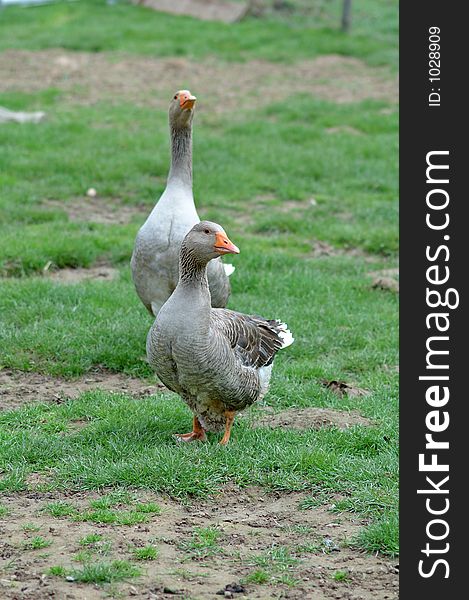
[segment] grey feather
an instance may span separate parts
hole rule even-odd
[[[179,251],[184,237],[193,226],[200,221],[195,207],[192,188],[192,114],[188,116],[182,115],[186,119],[181,123],[178,119],[182,116],[175,111],[173,102],[170,106],[171,165],[166,188],[162,195],[136,236],[131,262],[132,277],[138,296],[149,312],[155,316],[177,286],[179,273]],[[230,283],[221,260],[217,259],[209,264],[208,275],[213,307],[225,307],[230,294]]]
[[[202,258],[192,246],[193,232],[198,233],[203,226],[223,231],[220,226],[209,222],[203,222],[193,228],[182,244],[180,255],[180,279],[175,291],[160,310],[147,338],[147,355],[158,376],[168,388],[180,395],[207,430],[218,431],[225,424],[225,411],[240,411],[263,397],[267,391],[273,361],[276,354],[285,344],[284,338],[287,333],[291,336],[283,323],[277,320],[268,320],[258,316],[252,316],[225,309],[211,308],[206,266],[210,259]]]

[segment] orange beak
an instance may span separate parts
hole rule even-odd
[[[215,251],[219,254],[228,254],[230,253],[235,254],[239,254],[240,252],[239,248],[232,243],[224,233],[218,232],[215,237],[215,243],[214,247]]]
[[[190,93],[191,92],[187,90],[183,90],[179,92],[179,99],[180,107],[184,110],[186,109],[191,110],[193,107],[196,101],[196,97]]]

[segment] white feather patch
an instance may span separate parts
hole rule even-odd
[[[235,270],[235,266],[234,266],[231,264],[222,263],[225,271],[225,274],[228,276],[232,275]]]
[[[259,368],[258,373],[259,373],[260,391],[260,396],[263,397],[267,393],[271,376],[272,370],[272,364],[264,367]]]
[[[279,329],[280,327],[279,336],[283,342],[282,347],[283,348],[290,346],[294,341],[292,334],[285,323],[279,323]]]

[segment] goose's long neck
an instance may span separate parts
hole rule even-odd
[[[183,241],[180,252],[179,263],[179,282],[184,285],[199,288],[202,292],[209,291],[207,275],[207,263],[199,260],[194,252],[187,248],[187,247]]]
[[[168,178],[168,182],[178,180],[188,187],[192,188],[192,129],[191,125],[180,128],[175,128],[170,123],[171,145],[171,165]]]

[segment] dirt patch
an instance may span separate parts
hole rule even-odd
[[[372,285],[373,288],[378,289],[387,290],[395,293],[399,293],[399,268],[392,268],[388,269],[385,269],[367,272],[368,276],[373,278]]]
[[[355,425],[359,425],[372,426],[372,422],[355,411],[346,412],[324,408],[302,408],[290,409],[275,413],[272,409],[262,411],[270,414],[263,414],[258,418],[256,414],[252,423],[254,427],[259,427],[282,428],[300,430],[318,429],[324,427],[336,427],[340,429],[346,429]]]
[[[380,289],[390,291],[395,293],[399,293],[399,283],[396,279],[389,277],[378,277],[373,280],[372,287],[376,289]]]
[[[368,272],[367,275],[374,278],[379,277],[393,277],[397,279],[399,278],[399,268],[398,267],[394,268],[393,268],[377,270]]]
[[[192,16],[201,20],[216,21],[220,21],[226,23],[232,23],[241,19],[247,14],[250,2],[226,2],[226,0],[180,0],[176,3],[172,0],[133,0],[134,4],[139,4],[153,9],[157,11],[166,12],[177,15],[185,15]]]
[[[60,402],[69,398],[77,398],[81,393],[98,389],[126,394],[138,398],[148,396],[159,390],[166,389],[159,383],[151,384],[147,381],[135,378],[128,377],[119,373],[102,372],[98,373],[89,373],[75,380],[68,380],[32,372],[22,372],[3,368],[0,372],[0,410],[9,410],[17,408],[27,403],[38,401],[43,402]]]
[[[326,133],[329,134],[346,133],[352,135],[363,135],[363,132],[353,127],[346,125],[342,125],[344,126],[331,127],[326,129]]]
[[[37,600],[50,597],[91,600],[108,597],[109,588],[71,582],[47,574],[50,567],[81,568],[76,561],[77,553],[83,549],[80,539],[91,534],[99,534],[107,544],[105,556],[94,552],[92,561],[133,560],[132,548],[153,544],[159,551],[158,559],[143,564],[142,577],[114,585],[112,589],[122,597],[134,597],[142,600],[177,597],[175,593],[198,600],[212,600],[230,583],[242,584],[246,592],[234,596],[260,599],[285,598],[295,599],[314,598],[354,600],[397,600],[398,575],[396,561],[364,554],[348,547],[346,541],[352,539],[367,522],[352,515],[331,513],[328,506],[299,511],[299,505],[306,495],[302,493],[268,493],[256,487],[241,489],[228,485],[213,499],[186,505],[148,493],[137,493],[139,500],[157,502],[162,509],[161,515],[151,515],[148,522],[131,526],[96,524],[49,516],[44,510],[46,503],[63,499],[83,510],[97,494],[74,493],[32,492],[3,497],[2,502],[8,512],[0,527],[0,537],[3,543],[0,555],[0,595],[7,600],[26,598]],[[215,548],[189,547],[197,528],[215,527],[218,533]],[[42,550],[25,550],[29,538],[39,535],[52,543]],[[268,580],[262,585],[244,581],[249,574],[260,569],[267,573]],[[343,582],[334,581],[333,576],[337,571],[345,571],[348,578]],[[288,575],[290,586],[284,581]]]
[[[323,380],[321,383],[327,388],[329,389],[339,396],[343,396],[346,395],[352,397],[359,397],[368,395],[370,393],[369,391],[347,383],[342,381],[334,380]]]
[[[370,254],[360,248],[355,248],[351,247],[347,248],[341,248],[333,246],[327,242],[320,240],[313,240],[311,243],[311,251],[301,255],[301,258],[305,259],[341,256],[348,256],[361,258],[368,262],[374,262],[377,257]]]
[[[71,221],[78,222],[89,222],[105,224],[130,224],[135,218],[148,215],[152,207],[142,205],[134,206],[122,204],[118,199],[102,198],[98,197],[92,198],[77,198],[73,200],[65,202],[57,200],[47,200],[42,204],[48,209],[63,210],[68,216]]]
[[[358,59],[335,55],[328,55],[287,65],[258,60],[226,64],[210,59],[195,61],[184,58],[158,58],[107,53],[70,52],[60,49],[38,51],[8,50],[0,53],[0,92],[20,91],[33,92],[52,87],[63,91],[65,101],[71,104],[92,104],[102,100],[110,102],[128,101],[137,106],[148,106],[166,110],[175,88],[187,85],[197,95],[200,114],[231,112],[244,108],[263,107],[299,93],[308,93],[314,97],[340,103],[357,102],[368,98],[398,103],[398,79],[385,68],[370,67]]]
[[[103,265],[87,268],[66,268],[55,270],[46,269],[43,275],[52,280],[64,284],[75,284],[83,281],[94,280],[100,280],[107,281],[116,279],[119,274],[119,270],[113,267]]]

